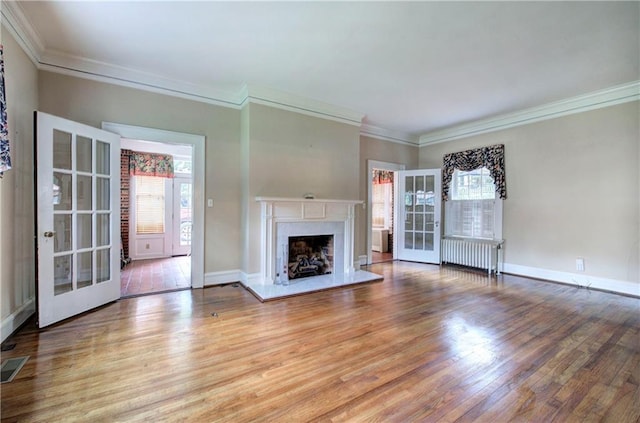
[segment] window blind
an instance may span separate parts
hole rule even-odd
[[[455,170],[452,177],[449,200],[445,202],[445,236],[484,239],[495,239],[501,237],[501,213],[497,211],[502,209],[496,198],[494,181],[487,168],[483,167],[470,171]]]
[[[161,177],[141,176],[135,176],[136,199],[136,234],[156,234],[165,232],[165,178]]]
[[[451,200],[446,202],[445,207],[445,235],[450,236],[490,239],[494,239],[494,214],[495,200]]]

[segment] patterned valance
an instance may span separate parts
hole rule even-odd
[[[130,156],[129,171],[130,175],[139,176],[151,176],[173,178],[174,176],[173,156],[153,153],[137,152],[132,152]]]
[[[3,46],[0,44],[0,177],[2,177],[4,171],[11,169],[10,148],[6,102],[5,91],[4,66],[3,55]]]
[[[506,199],[506,188],[504,158],[504,145],[495,145],[491,146],[459,152],[445,155],[443,159],[442,182],[442,195],[443,201],[447,201],[451,182],[455,170],[468,171],[484,167],[488,169],[494,181],[498,195],[500,199]]]
[[[375,169],[374,168],[372,177],[372,181],[374,185],[383,184],[389,184],[393,183],[393,171]]]

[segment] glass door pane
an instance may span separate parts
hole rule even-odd
[[[432,263],[439,263],[440,239],[439,227],[440,215],[440,179],[441,171],[437,169],[425,169],[423,170],[402,171],[398,173],[397,219],[401,219],[395,227],[398,231],[396,239],[398,243],[397,251],[399,259]]]
[[[37,293],[38,327],[44,327],[119,298],[120,288],[118,257],[118,248],[112,248],[117,237],[114,210],[119,212],[119,147],[120,139],[118,135],[41,112],[36,112],[36,146],[35,150],[37,203],[36,211],[37,237]]]
[[[74,267],[73,244],[73,206],[74,202],[72,146],[73,137],[71,133],[58,130],[53,130],[53,137],[53,222],[54,229],[52,233],[53,243],[53,265],[54,269],[53,282],[53,292],[55,296],[69,292],[73,290]]]
[[[191,245],[192,219],[192,186],[191,182],[183,182],[179,184],[180,206],[180,246],[187,246]]]
[[[413,190],[415,176],[405,176],[405,182],[404,206],[405,208],[405,220],[404,229],[405,227],[404,246],[405,249],[414,249],[414,216],[415,194]]]

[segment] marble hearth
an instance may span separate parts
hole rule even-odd
[[[247,287],[263,301],[270,299],[381,279],[380,275],[357,269],[354,263],[354,226],[355,206],[363,203],[359,201],[320,199],[305,199],[259,197],[255,198],[261,205],[261,235],[260,242],[261,272],[260,277],[252,281]],[[289,280],[286,272],[289,238],[293,236],[333,235],[333,274]]]

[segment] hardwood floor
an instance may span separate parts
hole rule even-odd
[[[179,256],[167,258],[140,260],[133,261],[126,265],[121,271],[121,297],[126,297],[189,288],[191,287],[191,256]]]
[[[2,359],[29,354],[30,358],[13,382],[1,385],[1,421],[120,421],[269,422],[344,421],[427,422],[584,421],[637,422],[640,418],[640,299],[504,275],[490,280],[484,274],[412,263],[394,262],[371,266],[367,269],[385,275],[385,281],[261,303],[242,287],[224,286],[124,299],[41,331],[27,326],[11,339],[16,349],[3,353]]]
[[[393,260],[393,253],[382,253],[374,251],[371,252],[372,258],[372,263],[375,264],[391,261]]]

